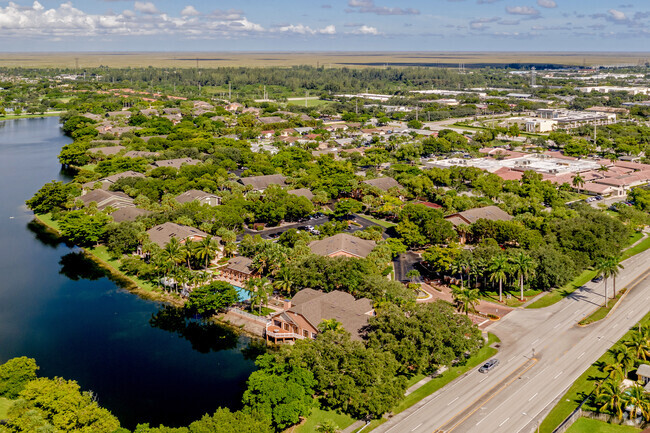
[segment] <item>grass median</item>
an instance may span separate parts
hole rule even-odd
[[[548,307],[560,301],[568,296],[576,290],[587,283],[597,275],[597,271],[588,269],[584,271],[572,281],[561,288],[552,290],[544,296],[526,307],[532,309]]]
[[[602,372],[600,366],[611,364],[614,360],[611,354],[610,349],[617,347],[622,346],[624,342],[630,338],[631,334],[639,325],[644,326],[650,323],[650,313],[647,313],[641,321],[636,324],[619,340],[580,376],[572,385],[546,417],[540,425],[540,433],[552,433],[554,429],[562,423],[594,389],[597,382],[602,380],[607,377],[607,373]]]
[[[636,433],[641,431],[640,429],[630,426],[610,424],[602,421],[585,418],[579,418],[565,433]]]
[[[579,322],[579,325],[587,325],[598,321],[604,319],[618,302],[623,295],[626,291],[626,289],[621,289],[623,290],[618,291],[614,299],[608,299],[607,304],[601,306]]]

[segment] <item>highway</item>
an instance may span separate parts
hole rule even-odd
[[[625,268],[617,280],[617,289],[628,287],[632,289],[608,318],[586,327],[576,326],[578,322],[604,302],[604,283],[589,283],[562,301],[543,309],[517,309],[486,329],[500,337],[501,343],[499,354],[500,365],[487,374],[480,373],[475,369],[465,374],[411,408],[399,414],[372,431],[397,433],[470,432],[492,432],[527,433],[535,431],[536,426],[577,378],[650,310],[650,269],[650,249],[623,262]],[[610,280],[609,285],[609,296],[612,292]]]

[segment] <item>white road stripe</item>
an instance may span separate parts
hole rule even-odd
[[[535,393],[532,397],[528,399],[528,403],[529,402],[539,394],[537,393]]]
[[[499,423],[499,427],[500,427],[504,424],[509,420],[509,417],[507,418],[500,424]]]
[[[421,422],[420,424],[419,424],[410,431],[414,431],[419,428],[422,424]]]
[[[452,403],[459,399],[459,396],[457,396],[457,397],[448,403],[447,406],[451,405]]]
[[[561,372],[556,375],[553,379],[555,379],[559,377],[563,372],[562,370]]]
[[[582,352],[577,358],[578,359],[580,359],[585,353],[586,352]]]

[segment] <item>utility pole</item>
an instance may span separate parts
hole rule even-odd
[[[231,84],[229,81],[228,86],[229,84],[229,90],[228,94],[229,102],[232,98],[232,91]]]
[[[307,109],[308,105],[308,101],[307,99],[308,95],[308,91],[306,91],[305,94],[305,106]]]

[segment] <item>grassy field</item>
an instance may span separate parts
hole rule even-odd
[[[468,371],[480,365],[485,361],[495,355],[498,351],[490,346],[495,343],[500,341],[494,334],[488,334],[488,343],[476,353],[473,357],[469,358],[464,365],[452,367],[437,377],[433,379],[404,398],[393,410],[394,415],[407,409],[426,397],[432,394]],[[368,427],[363,432],[370,431],[379,425],[384,423],[386,419],[372,421]],[[423,377],[419,377],[415,382]]]
[[[320,409],[313,409],[310,415],[307,419],[305,423],[293,429],[288,429],[286,433],[315,433],[318,425],[327,420],[333,421],[341,430],[348,427],[356,421],[349,416],[332,411],[328,411]]]
[[[608,375],[600,370],[599,366],[607,364],[614,361],[609,350],[593,364],[575,381],[540,425],[540,433],[551,433],[571,412],[577,408],[580,403],[595,387],[595,383],[605,378]],[[638,326],[636,325],[630,329],[612,348],[622,345],[630,336],[633,331]],[[638,323],[642,326],[646,325],[650,323],[650,312]]]
[[[579,322],[580,325],[587,325],[603,319],[605,318],[620,299],[624,293],[624,289],[617,292],[615,299],[608,299],[607,304],[603,305]],[[611,288],[608,295],[611,296]]]
[[[52,112],[54,113],[32,114],[27,114],[15,115],[7,114],[9,115],[0,116],[0,121],[5,120],[21,119],[28,118],[32,118],[51,117],[58,116],[62,113],[60,112]]]
[[[514,288],[512,289],[503,289],[503,297],[506,306],[516,308],[524,304],[528,300],[538,295],[542,291],[538,290],[524,290],[524,299],[523,303],[520,299],[521,294],[519,289]],[[499,304],[498,288],[497,291],[484,292],[480,292],[481,299],[490,302]],[[507,298],[509,294],[510,298]]]
[[[626,259],[632,256],[640,253],[650,248],[650,237],[648,237],[634,246],[630,248],[623,252],[623,259]]]
[[[251,66],[255,67],[308,65],[328,67],[373,67],[398,66],[447,66],[454,67],[463,62],[466,66],[492,64],[501,65],[517,63],[536,63],[568,65],[599,65],[638,64],[639,58],[647,58],[646,54],[620,52],[614,53],[603,53],[591,52],[587,53],[521,52],[406,52],[213,52],[129,52],[111,53],[107,52],[21,53],[4,53],[0,62],[0,67],[26,67],[47,68],[52,67],[75,68],[78,62],[78,68],[87,68],[98,67],[102,65],[112,67],[153,67],[206,68],[233,66]]]
[[[525,308],[543,308],[555,304],[569,295],[595,277],[597,273],[595,270],[584,270],[581,274],[568,284],[561,288],[553,290],[527,307]]]
[[[329,102],[324,100],[307,98],[307,107],[317,107],[328,104]],[[305,105],[305,99],[303,98],[301,99],[293,99],[286,101],[286,105],[292,104],[290,105],[296,105],[304,107]]]
[[[0,420],[6,418],[7,416],[7,412],[9,408],[13,403],[14,402],[3,397],[0,397]]]
[[[636,433],[642,430],[629,426],[621,426],[586,418],[579,418],[567,431],[566,433]]]
[[[385,228],[388,228],[397,226],[397,224],[389,222],[389,221],[377,219],[365,214],[360,216],[363,218],[373,222]]]

